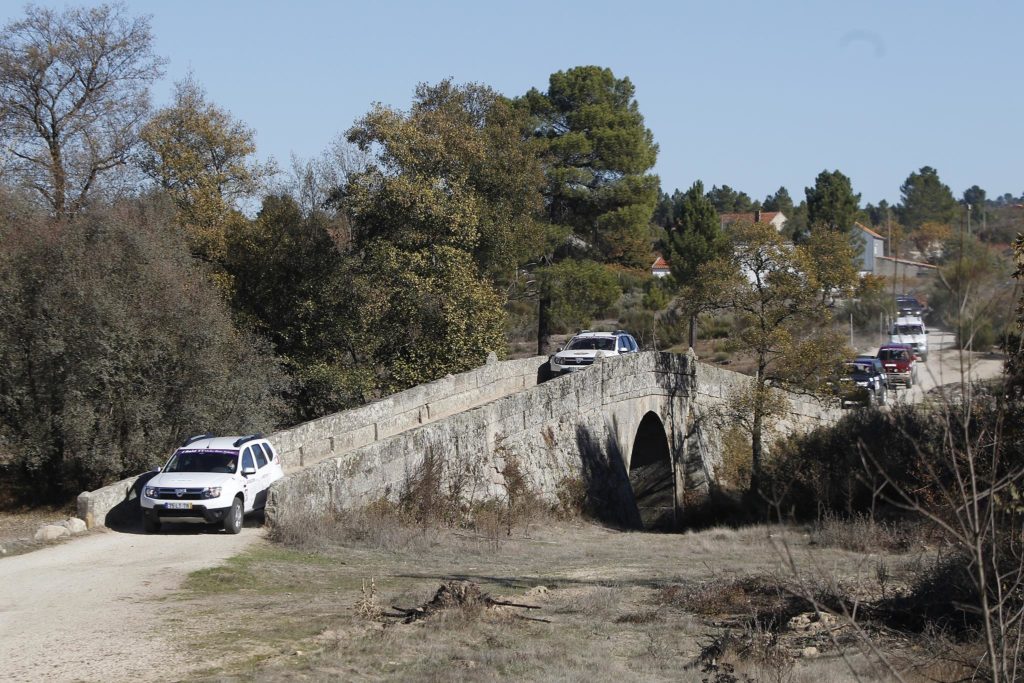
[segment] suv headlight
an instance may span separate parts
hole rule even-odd
[[[216,498],[221,495],[222,487],[208,487],[203,490],[202,494],[204,498],[209,499]]]
[[[148,486],[144,488],[144,496],[151,498],[157,498],[157,487],[150,487]]]

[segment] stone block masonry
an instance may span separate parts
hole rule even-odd
[[[492,357],[480,368],[415,387],[359,408],[320,418],[270,435],[288,475],[272,488],[268,510],[270,520],[282,506],[305,506],[312,510],[353,507],[398,494],[406,481],[422,468],[427,457],[449,464],[448,470],[471,479],[462,483],[468,495],[483,498],[504,495],[504,464],[514,457],[535,490],[553,503],[566,481],[582,481],[609,519],[630,520],[632,500],[627,477],[640,421],[652,412],[664,427],[678,481],[690,491],[706,491],[720,464],[721,420],[715,419],[731,396],[752,381],[750,377],[698,362],[692,355],[646,352],[600,360],[594,367],[543,383],[547,358],[539,357],[499,362]],[[79,514],[91,527],[106,524],[113,515],[130,515],[141,480],[133,478],[79,496]],[[795,395],[790,402],[791,413],[779,422],[783,432],[835,420],[838,413]]]

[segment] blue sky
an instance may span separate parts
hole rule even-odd
[[[483,82],[510,96],[545,87],[550,73],[586,63],[606,66],[635,82],[639,107],[661,148],[656,170],[668,192],[701,178],[706,186],[727,184],[760,199],[783,184],[798,202],[821,169],[838,169],[850,176],[864,203],[899,199],[899,186],[912,170],[933,165],[958,197],[969,185],[978,184],[992,195],[1024,193],[1021,68],[1024,64],[1024,2],[707,2],[533,2],[290,1],[136,0],[127,4],[133,13],[151,15],[157,52],[169,59],[166,78],[153,89],[156,105],[169,101],[173,82],[191,71],[213,100],[256,131],[259,152],[287,166],[290,155],[315,157],[375,102],[406,108],[417,83],[446,79]],[[3,23],[22,14],[22,5],[6,1],[0,9]],[[38,3],[61,8],[65,2]]]

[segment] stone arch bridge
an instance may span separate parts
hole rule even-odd
[[[550,503],[581,497],[598,517],[631,527],[669,527],[682,523],[688,504],[707,493],[721,465],[721,432],[728,422],[723,410],[730,396],[750,385],[750,377],[696,361],[692,354],[646,352],[599,360],[592,368],[548,380],[545,356],[499,362],[492,358],[479,368],[410,389],[367,405],[308,422],[269,436],[279,451],[288,476],[273,486],[268,512],[272,516],[297,505],[316,510],[356,507],[398,494],[427,467],[469,499],[505,495],[510,466]],[[105,523],[110,515],[127,510],[140,481],[131,479],[79,497],[79,514],[92,526]],[[836,419],[837,412],[805,397],[790,396],[790,412],[778,423],[782,430],[802,429]]]

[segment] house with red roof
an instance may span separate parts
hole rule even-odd
[[[759,223],[764,222],[769,223],[775,227],[776,231],[781,232],[787,220],[786,216],[782,212],[774,211],[766,211],[756,210],[751,212],[729,213],[723,213],[719,215],[721,226],[724,230],[729,224],[742,221],[752,223]]]
[[[655,277],[666,277],[672,273],[669,265],[661,255],[658,255],[651,267],[651,274]]]

